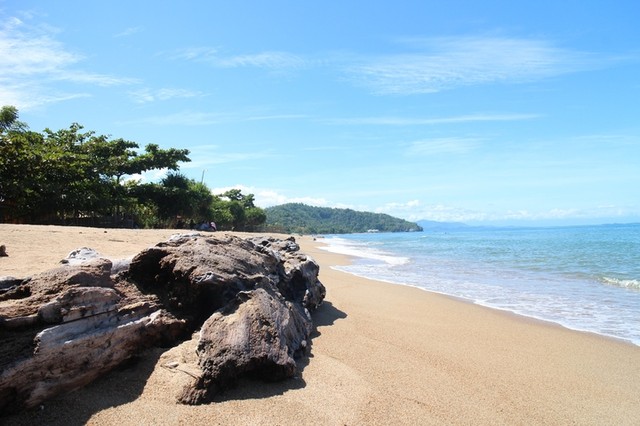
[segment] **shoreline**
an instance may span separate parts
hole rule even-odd
[[[637,344],[630,340],[611,335],[601,334],[597,332],[589,330],[574,328],[565,325],[554,321],[536,317],[512,311],[508,309],[483,304],[470,299],[428,289],[415,285],[395,282],[371,278],[336,269],[337,271],[352,275],[367,281],[374,281],[393,286],[399,286],[413,288],[417,290],[425,292],[438,297],[443,297],[459,303],[469,304],[478,307],[495,311],[503,314],[507,316],[512,316],[518,319],[532,322],[532,323],[550,327],[558,327],[572,332],[583,333],[596,336],[596,337],[621,343],[640,348],[640,344]]]
[[[506,307],[502,307],[476,300],[420,286],[420,285],[369,276],[353,272],[347,269],[340,268],[340,266],[348,266],[359,259],[370,259],[365,255],[361,256],[353,252],[347,253],[332,250],[331,243],[325,243],[323,239],[317,242],[325,246],[320,248],[328,252],[344,256],[352,260],[342,265],[330,266],[333,269],[367,280],[377,281],[391,285],[396,285],[414,288],[428,293],[445,297],[464,303],[468,303],[477,306],[498,311],[506,314],[524,318],[544,324],[561,327],[576,332],[591,334],[607,339],[625,343],[640,348],[640,340],[635,340],[623,337],[613,334],[607,334],[586,328],[581,328],[577,326],[573,326],[569,323],[564,323],[555,319],[549,319],[517,311]]]
[[[339,425],[348,424],[640,424],[640,349],[633,344],[488,307],[410,286],[371,280],[330,268],[350,263],[350,257],[320,249],[321,240],[296,236],[301,251],[320,263],[320,279],[327,289],[326,301],[313,315],[315,328],[309,358],[300,360],[298,377],[279,383],[244,381],[210,405],[186,406],[175,404],[175,375],[161,366],[165,349],[153,349],[144,354],[133,368],[120,368],[86,387],[45,403],[43,409],[1,419],[9,425],[34,424],[136,425],[141,423],[166,425],[189,424],[283,424],[287,423]],[[0,224],[0,244],[6,244],[9,258],[0,258],[0,276],[10,261],[16,271],[31,268],[50,269],[67,254],[66,245],[79,242],[108,256],[119,253],[123,259],[181,230],[101,230],[37,227],[30,229]]]

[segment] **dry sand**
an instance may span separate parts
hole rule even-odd
[[[186,348],[156,349],[145,353],[135,365],[121,368],[89,386],[46,403],[40,410],[0,419],[0,424],[97,425],[276,425],[300,424],[319,425],[516,424],[640,424],[640,347],[493,310],[418,289],[367,280],[334,270],[330,266],[347,263],[350,259],[321,250],[322,243],[305,236],[297,239],[303,250],[321,264],[320,278],[327,288],[326,303],[313,315],[316,326],[309,359],[300,360],[300,376],[275,385],[246,381],[211,404],[197,407],[177,405],[174,400],[182,375],[162,367],[167,360]],[[112,258],[124,258],[176,233],[172,230],[126,230],[0,225],[0,244],[6,244],[9,257],[0,258],[0,275],[22,276],[51,268],[72,249],[87,245]]]

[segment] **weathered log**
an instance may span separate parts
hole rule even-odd
[[[240,377],[247,374],[269,380],[278,380],[295,374],[295,356],[303,354],[308,346],[311,324],[309,311],[318,307],[325,295],[324,286],[317,280],[318,264],[300,252],[294,239],[282,241],[270,238],[246,240],[233,236],[202,237],[198,234],[178,235],[141,252],[132,259],[119,262],[114,272],[113,262],[86,248],[70,253],[65,266],[24,279],[5,277],[0,290],[0,414],[32,407],[55,395],[84,385],[152,345],[172,345],[200,328],[196,362],[192,367],[197,380],[181,392],[180,401],[191,404],[209,401],[218,392],[232,385]]]
[[[176,343],[178,337],[184,335],[185,323],[162,309],[155,297],[142,295],[136,288],[122,291],[127,284],[114,283],[110,276],[111,262],[105,259],[92,259],[76,266],[65,266],[22,280],[3,294],[0,305],[0,413],[7,413],[36,406],[45,400],[60,393],[83,386],[130,358],[145,348],[160,343]]]
[[[279,380],[293,376],[296,371],[295,356],[303,354],[307,349],[307,344],[312,326],[310,317],[300,306],[284,300],[280,295],[262,288],[239,293],[233,301],[210,317],[201,328],[197,349],[199,372],[191,383],[185,387],[178,398],[179,402],[190,404],[198,404],[210,401],[219,392],[233,386],[239,377],[250,376],[269,381]]]

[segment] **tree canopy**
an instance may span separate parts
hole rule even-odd
[[[262,210],[253,205],[253,194],[243,195],[240,190],[233,190],[215,197],[207,186],[178,173],[180,163],[189,161],[189,150],[172,148],[164,149],[155,144],[148,144],[141,150],[138,143],[120,138],[116,139],[90,131],[83,131],[83,126],[73,122],[68,128],[55,131],[46,128],[42,133],[31,131],[26,124],[19,121],[18,110],[11,105],[0,108],[0,221],[19,223],[68,223],[107,226],[132,226],[134,222],[141,226],[185,226],[187,222],[218,221],[224,229],[248,230],[262,223],[267,219]],[[141,183],[132,177],[148,171],[162,169],[170,171],[159,183]]]

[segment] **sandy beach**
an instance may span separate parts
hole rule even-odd
[[[320,425],[521,424],[640,424],[640,347],[588,333],[582,333],[413,288],[368,280],[334,270],[330,266],[348,263],[351,259],[322,250],[322,239],[295,237],[303,250],[321,265],[320,278],[327,289],[325,303],[314,315],[315,330],[309,357],[299,361],[300,376],[277,384],[245,381],[209,405],[189,406],[175,404],[177,373],[162,367],[168,349],[155,349],[145,352],[135,364],[124,366],[90,385],[47,402],[38,410],[0,419],[0,424],[15,425],[274,425],[297,424]],[[177,230],[125,230],[46,226],[21,226],[0,224],[0,244],[6,245],[8,257],[0,257],[0,276],[26,276],[55,267],[72,249],[88,246],[111,258],[125,258],[175,234]]]

